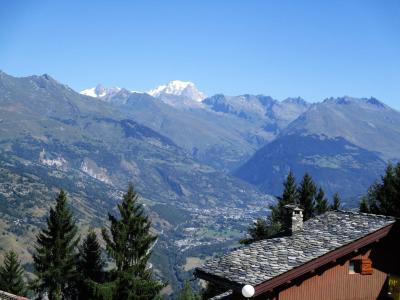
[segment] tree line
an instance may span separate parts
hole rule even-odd
[[[284,206],[288,204],[295,204],[300,206],[303,210],[304,221],[316,216],[324,213],[329,210],[338,210],[341,206],[341,201],[338,193],[334,193],[330,206],[328,200],[322,187],[317,187],[310,175],[306,173],[297,187],[295,178],[291,170],[283,183],[283,191],[281,196],[277,197],[278,201],[276,205],[270,206],[271,214],[265,219],[261,218],[257,219],[255,223],[248,228],[248,237],[239,241],[243,244],[248,244],[260,240],[272,237],[283,231],[285,213]],[[361,198],[359,206],[359,211],[363,213],[368,213],[385,215],[400,218],[400,162],[396,164],[389,163],[384,173],[381,178],[371,185],[366,194]]]
[[[103,228],[101,234],[106,246],[106,250],[111,266],[107,268],[98,237],[94,230],[90,230],[81,243],[77,225],[73,215],[67,204],[67,195],[62,189],[57,197],[55,206],[51,208],[46,221],[46,228],[42,229],[37,236],[33,258],[35,279],[27,284],[23,280],[23,269],[16,253],[12,251],[6,253],[3,264],[0,268],[0,289],[18,295],[26,295],[28,290],[34,291],[37,299],[59,300],[64,299],[84,300],[96,299],[103,300],[126,299],[141,299],[145,300],[157,298],[160,291],[166,284],[154,279],[149,261],[157,236],[150,232],[151,223],[144,211],[142,205],[138,203],[138,195],[130,184],[128,190],[124,195],[122,202],[118,205],[119,217],[109,214],[108,218],[110,223],[109,228]]]
[[[341,202],[338,192],[333,195],[332,203],[329,205],[328,200],[322,187],[317,186],[311,176],[306,172],[298,186],[294,175],[291,170],[283,183],[283,190],[282,195],[277,197],[278,201],[276,205],[270,205],[271,214],[266,218],[258,218],[255,223],[248,228],[248,237],[241,240],[240,243],[247,244],[260,240],[270,238],[284,231],[284,220],[285,216],[284,205],[293,204],[300,206],[303,210],[303,217],[305,221],[317,215],[322,214],[329,210],[340,210]]]
[[[384,174],[380,179],[370,186],[368,190],[366,195],[362,197],[359,206],[360,212],[392,216],[400,219],[400,162],[396,164],[388,164]]]

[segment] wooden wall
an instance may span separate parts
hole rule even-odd
[[[317,274],[310,278],[305,280],[297,286],[296,284],[284,290],[279,293],[279,300],[299,299],[323,299],[327,300],[334,299],[374,300],[378,298],[385,284],[387,278],[387,274],[373,268],[373,275],[362,275],[358,273],[353,274],[349,274],[348,269],[349,261],[347,261],[343,264],[339,264],[327,270],[321,274]]]
[[[359,250],[337,260],[316,270],[312,273],[308,273],[292,281],[273,289],[272,291],[259,295],[251,299],[258,300],[349,300],[358,300],[387,299],[387,282],[388,274],[396,274],[400,276],[400,221],[391,231],[388,236]],[[359,273],[349,274],[349,261],[356,259],[364,259],[369,258],[372,262],[372,267],[373,271],[371,275],[363,275]],[[234,292],[230,299],[246,299],[238,292]]]

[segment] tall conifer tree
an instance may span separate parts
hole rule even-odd
[[[292,171],[291,170],[283,183],[283,187],[284,187],[281,198],[279,196],[280,204],[283,206],[289,204],[295,204],[297,200],[297,194],[296,181],[294,175]]]
[[[77,278],[77,282],[78,298],[84,300],[95,299],[93,283],[102,283],[104,279],[104,273],[103,268],[105,264],[101,254],[101,248],[96,233],[92,230],[90,230],[79,249],[79,254],[78,265],[79,277]]]
[[[37,236],[37,240],[33,257],[35,270],[37,278],[34,283],[34,287],[40,295],[47,293],[49,300],[55,300],[68,299],[72,298],[73,293],[74,279],[77,275],[76,266],[77,245],[79,241],[77,234],[77,228],[71,212],[67,205],[67,195],[62,189],[56,199],[56,206],[50,209],[50,214],[47,220],[47,228],[43,229]]]
[[[306,173],[303,177],[303,178],[298,189],[298,204],[302,207],[304,211],[303,210],[304,221],[308,220],[309,219],[314,216],[314,208],[315,204],[314,200],[316,193],[316,186],[312,179],[310,175]]]
[[[248,235],[250,236],[249,238],[245,238],[241,240],[240,241],[241,244],[249,244],[254,242],[260,240],[268,238],[271,234],[271,227],[267,220],[262,218],[258,218],[254,224],[247,229]]]
[[[112,299],[153,299],[159,292],[163,286],[160,282],[152,278],[152,270],[149,266],[149,260],[152,252],[152,248],[157,238],[156,236],[150,233],[151,223],[144,211],[142,205],[138,203],[138,195],[130,184],[121,204],[118,204],[120,219],[110,214],[109,213],[110,228],[102,230],[103,238],[106,243],[106,248],[110,257],[114,259],[117,268],[112,272],[113,282],[103,285],[104,289],[97,289],[100,293],[104,292],[110,294],[111,289]]]
[[[13,250],[6,253],[3,264],[0,268],[0,290],[14,294],[20,296],[24,296],[26,293],[26,288],[25,283],[23,279],[24,270],[22,267],[17,254]]]
[[[101,282],[103,278],[103,268],[105,263],[101,255],[101,248],[96,233],[92,230],[90,230],[79,249],[79,257],[78,268],[80,273],[86,278],[92,280],[96,282]]]
[[[283,183],[283,189],[282,196],[278,197],[278,202],[276,206],[271,208],[271,222],[274,226],[279,228],[283,225],[284,221],[285,212],[284,210],[284,206],[290,204],[296,204],[298,195],[296,185],[294,174],[293,174],[291,170]]]
[[[259,218],[253,225],[248,228],[248,236],[240,241],[241,244],[249,244],[259,240],[266,239],[271,237],[277,234],[283,230],[285,214],[284,206],[288,204],[295,204],[297,200],[297,190],[296,185],[295,178],[291,170],[283,183],[283,189],[282,196],[278,197],[278,203],[274,206],[270,206],[271,212],[267,219],[263,219]]]

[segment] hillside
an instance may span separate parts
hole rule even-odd
[[[368,186],[372,184],[382,173],[385,167],[385,162],[376,154],[361,148],[340,137],[334,138],[329,138],[325,136],[309,135],[285,135],[270,143],[261,149],[235,173],[240,178],[258,186],[263,191],[278,195],[282,192],[282,183],[291,169],[298,180],[307,172],[313,177],[318,184],[322,186],[329,196],[338,191],[345,200],[344,204],[352,206],[357,205],[356,198],[365,193]]]
[[[248,212],[243,222],[268,205],[273,199],[261,193],[253,186],[215,169],[196,160],[169,138],[131,119],[130,114],[125,113],[108,102],[81,95],[47,75],[16,78],[0,72],[0,150],[2,173],[1,190],[3,245],[12,245],[21,252],[25,262],[29,262],[27,251],[31,251],[33,234],[43,225],[44,218],[57,190],[63,187],[71,196],[71,205],[84,229],[89,225],[98,227],[103,225],[108,211],[113,210],[128,182],[133,182],[145,203],[149,208],[155,229],[160,235],[160,241],[156,247],[155,266],[161,277],[166,278],[174,285],[180,276],[187,276],[180,269],[171,274],[169,270],[172,265],[184,264],[185,253],[178,257],[171,254],[185,249],[195,253],[197,246],[214,248],[218,243],[233,243],[234,237],[243,227],[231,228],[229,212],[244,210]],[[227,231],[212,235],[193,234],[185,235],[185,227],[195,227],[211,232],[217,225],[210,221],[216,217],[206,212],[212,208],[226,215],[221,224]],[[18,223],[24,226],[13,226]]]
[[[281,102],[276,100],[269,96],[259,95],[251,95],[247,94],[238,96],[227,96],[222,94],[218,94],[203,100],[203,103],[208,107],[214,111],[236,116],[249,122],[257,124],[270,135],[270,139],[274,138],[277,134],[300,115],[307,110],[310,104],[301,98],[289,98]]]
[[[384,159],[400,159],[400,112],[393,109],[374,98],[365,98],[361,99],[349,97],[342,97],[340,98],[330,98],[313,106],[288,126],[283,132],[283,134],[301,133],[308,134],[323,134],[329,137],[342,137],[354,144],[365,149],[376,152]]]
[[[217,95],[202,99],[202,94],[191,83],[183,82],[167,85],[153,93],[155,97],[145,93],[131,92],[122,88],[107,88],[100,86],[85,91],[86,95],[80,94],[47,75],[17,78],[0,72],[0,147],[1,171],[0,192],[2,213],[0,246],[17,248],[29,268],[32,239],[43,223],[52,199],[60,187],[67,190],[71,199],[71,206],[83,230],[91,226],[98,228],[104,225],[107,212],[114,210],[128,182],[133,182],[153,221],[153,230],[160,235],[153,261],[158,276],[168,280],[174,287],[189,276],[192,262],[213,253],[219,247],[232,247],[244,233],[245,228],[254,218],[265,215],[274,198],[267,194],[279,194],[285,177],[291,168],[298,179],[306,172],[310,173],[329,195],[339,190],[346,206],[354,206],[356,200],[381,173],[388,159],[399,159],[400,132],[400,114],[375,99],[336,98],[312,105],[299,98],[290,98],[280,102],[268,96],[254,95],[231,96]],[[234,176],[228,173],[235,169]]]
[[[309,106],[303,99],[290,99],[280,102],[269,97],[247,95],[231,97],[222,95],[216,95],[200,101],[200,93],[192,83],[186,82],[174,81],[167,85],[160,86],[150,92],[154,97],[146,93],[130,92],[126,89],[108,88],[110,89],[97,88],[98,92],[103,92],[102,96],[95,99],[110,103],[134,120],[168,137],[175,143],[198,160],[223,171],[231,171],[239,167],[242,162],[250,157],[255,151],[266,143],[274,139],[277,134]],[[96,89],[88,89],[81,93],[85,93]],[[181,83],[176,88],[177,82]]]
[[[48,75],[23,78],[14,78],[3,73],[0,78],[0,117],[2,126],[0,130],[0,149],[3,153],[57,168],[79,170],[98,180],[117,188],[125,188],[127,181],[133,181],[143,196],[164,202],[176,201],[199,206],[221,203],[221,199],[230,199],[231,204],[247,203],[247,198],[256,199],[262,197],[254,188],[210,167],[197,162],[171,140],[149,128],[129,119],[129,115],[123,114],[110,104],[80,95],[67,87],[58,83]],[[248,190],[249,196],[241,195],[240,190]]]
[[[134,120],[149,127],[158,132],[168,137],[183,149],[198,160],[221,170],[230,170],[236,168],[242,160],[251,156],[256,150],[267,138],[264,133],[253,124],[232,116],[216,113],[207,109],[200,103],[196,102],[197,107],[191,107],[187,109],[182,109],[178,107],[167,104],[163,101],[147,94],[133,93],[127,93],[122,91],[108,99],[114,106]],[[169,96],[177,101],[180,96]]]
[[[388,160],[400,160],[400,113],[373,98],[368,99],[344,98],[331,98],[319,103],[314,104],[284,129],[275,140],[264,146],[235,172],[238,177],[258,186],[265,192],[279,194],[281,190],[277,182],[282,182],[290,168],[294,171],[298,178],[302,176],[304,172],[309,172],[327,191],[329,195],[337,191],[348,200],[350,206],[356,205],[358,197],[366,192],[367,188],[380,176]]]

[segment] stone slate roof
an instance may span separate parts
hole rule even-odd
[[[199,270],[205,273],[223,278],[239,284],[250,284],[255,286],[271,279],[288,271],[350,243],[391,224],[395,222],[395,218],[384,216],[360,213],[339,211],[331,211],[304,222],[303,229],[297,232],[292,235],[259,241],[235,250],[220,257],[213,258],[205,263]]]

